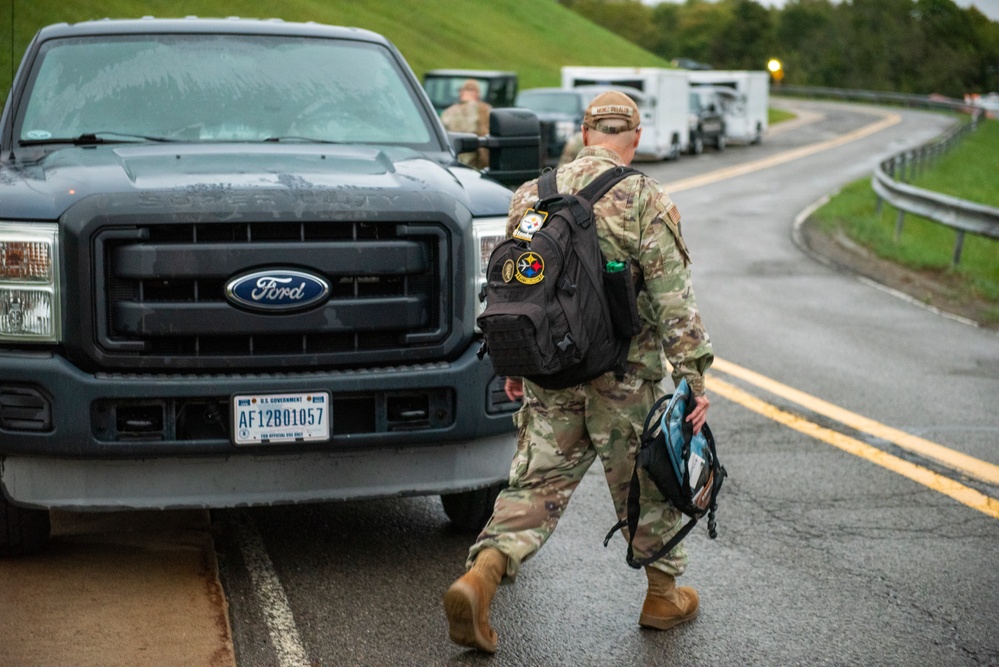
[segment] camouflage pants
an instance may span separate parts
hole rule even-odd
[[[470,550],[466,566],[470,567],[477,554],[484,548],[494,547],[508,556],[507,577],[514,579],[522,562],[534,555],[553,532],[575,489],[596,458],[600,457],[617,516],[622,520],[627,514],[627,500],[637,449],[647,413],[661,391],[660,384],[641,379],[630,372],[621,382],[610,372],[586,384],[563,390],[547,390],[525,381],[524,405],[514,418],[518,428],[518,448],[511,467],[509,485],[497,498],[491,518]],[[634,545],[636,559],[654,554],[680,527],[682,516],[659,492],[641,471],[641,512]],[[688,557],[682,543],[651,566],[673,575],[683,574]]]

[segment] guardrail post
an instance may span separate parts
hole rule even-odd
[[[966,233],[962,230],[957,230],[954,250],[952,258],[951,268],[956,268],[960,260],[963,248],[964,234]]]
[[[910,182],[919,177],[973,132],[978,124],[978,116],[974,115],[969,123],[958,124],[932,142],[913,149],[901,151],[880,162],[871,180],[871,184],[876,196],[876,212],[879,220],[884,216],[884,203],[897,209],[897,215],[894,227],[894,243],[900,243],[906,214],[911,213],[954,229],[956,236],[951,260],[951,269],[957,269],[963,250],[965,232],[999,240],[999,208],[969,202],[913,186]]]

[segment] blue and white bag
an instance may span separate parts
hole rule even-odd
[[[718,494],[727,472],[718,460],[715,443],[710,429],[706,422],[698,434],[694,436],[691,424],[685,420],[694,407],[694,397],[686,381],[682,379],[675,392],[656,401],[646,418],[628,497],[627,518],[617,523],[603,541],[606,547],[613,533],[627,525],[630,536],[627,555],[627,563],[636,569],[652,563],[670,552],[690,531],[701,517],[707,514],[709,538],[717,537],[715,517]],[[642,559],[634,559],[632,542],[638,523],[640,511],[640,484],[638,472],[639,467],[643,469],[661,493],[673,506],[690,519],[663,547],[650,557]]]

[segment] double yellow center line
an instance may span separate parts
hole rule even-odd
[[[721,379],[712,372],[706,380],[709,391],[783,425],[899,474],[994,518],[999,519],[999,501],[948,477],[900,458],[839,432],[819,425],[780,409]],[[716,358],[711,369],[741,380],[855,430],[866,433],[941,464],[980,481],[999,486],[999,467],[885,425],[841,408],[730,362]]]

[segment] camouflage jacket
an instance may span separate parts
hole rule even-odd
[[[489,133],[489,117],[492,107],[487,103],[479,101],[468,101],[456,103],[445,109],[440,117],[446,129],[451,132],[473,133],[483,137]],[[489,165],[488,149],[480,148],[475,152],[463,153],[458,156],[460,161],[481,170]]]
[[[667,361],[672,365],[674,383],[685,377],[695,394],[704,394],[704,374],[713,359],[712,346],[697,309],[689,269],[690,257],[681,235],[679,212],[661,185],[651,178],[642,175],[625,178],[596,204],[595,209],[600,246],[607,260],[629,261],[644,277],[645,285],[638,295],[638,308],[644,322],[643,330],[633,338],[628,359],[647,380],[658,381],[666,375]],[[624,164],[613,151],[598,147],[587,147],[582,150],[576,160],[557,171],[558,192],[577,192],[603,171]],[[536,179],[521,186],[512,197],[506,235],[511,235],[526,211],[537,202],[538,185]]]

